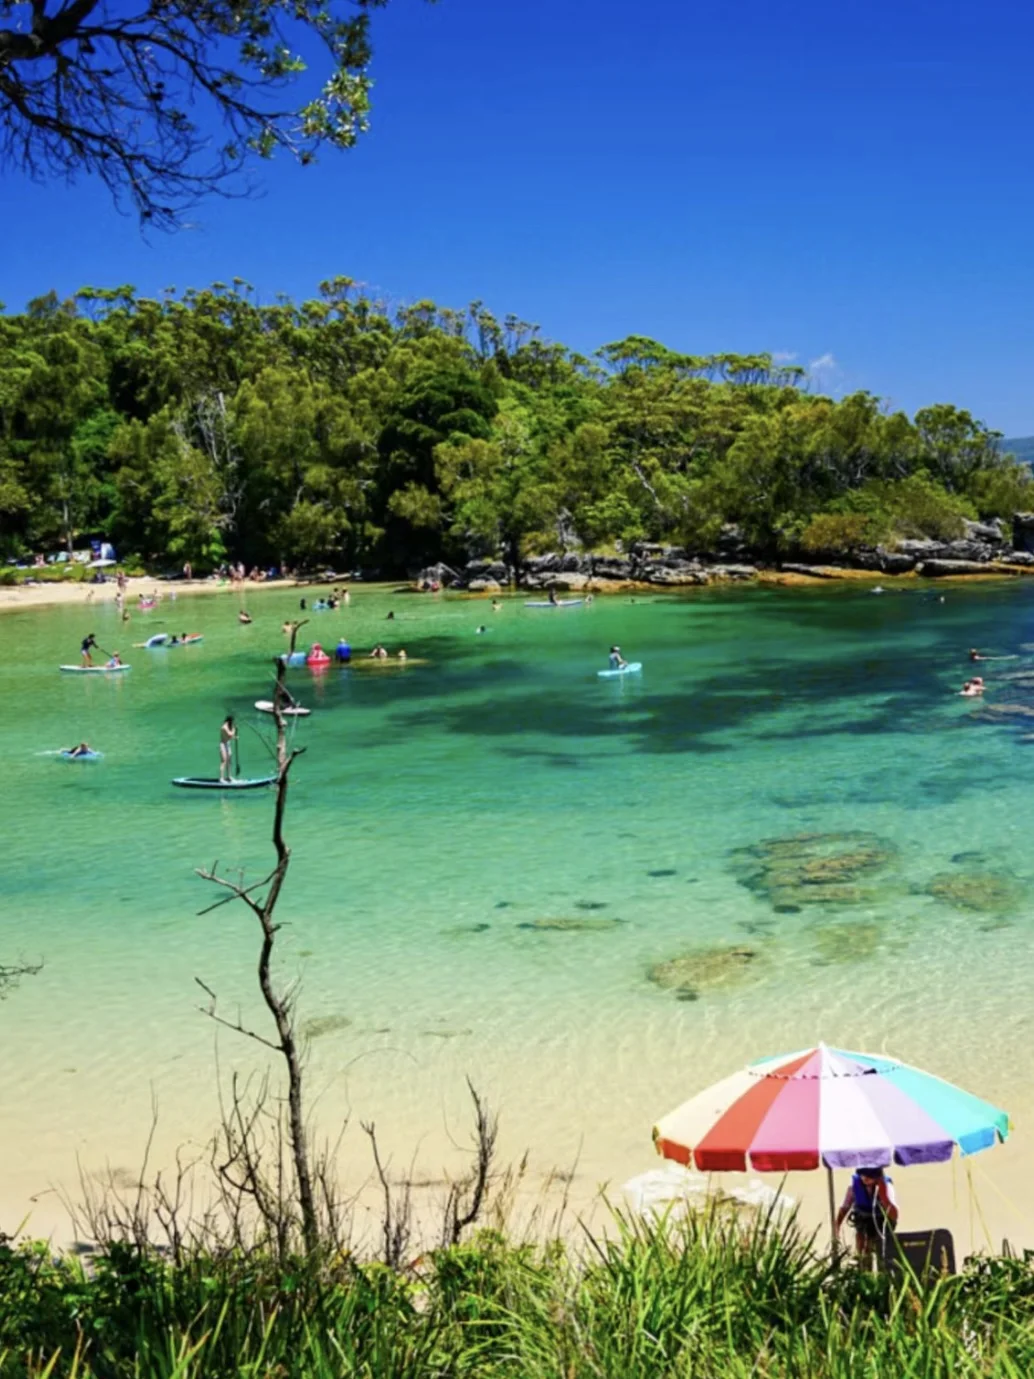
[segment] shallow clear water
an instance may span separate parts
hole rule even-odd
[[[317,616],[305,631],[331,644],[343,628],[358,649],[382,639],[428,664],[388,669],[290,673],[292,690],[315,711],[294,736],[307,750],[294,769],[287,829],[295,854],[282,905],[282,975],[301,977],[300,1018],[340,1023],[311,1042],[311,1076],[328,1129],[345,1113],[375,1121],[397,1152],[444,1156],[460,1129],[468,1071],[501,1109],[508,1147],[530,1146],[541,1169],[579,1157],[585,1179],[617,1178],[649,1165],[652,1118],[745,1060],[818,1041],[891,1052],[959,1081],[1020,1115],[1032,1104],[1024,1057],[1034,1030],[1029,755],[1022,728],[990,721],[980,702],[957,698],[971,644],[1021,657],[985,665],[989,704],[1034,704],[1033,690],[1005,678],[1034,665],[1034,583],[989,588],[901,585],[881,597],[858,585],[816,590],[695,591],[683,597],[601,597],[589,608],[535,611],[512,599],[494,616],[486,602],[358,590],[349,609]],[[298,595],[264,590],[251,597],[252,627],[238,627],[231,595],[179,599],[120,630],[113,605],[14,613],[0,619],[4,848],[0,874],[0,956],[43,957],[46,966],[2,1005],[3,1200],[16,1200],[85,1169],[138,1162],[154,1094],[167,1143],[205,1135],[214,1123],[213,1026],[200,1015],[196,974],[217,990],[225,1013],[254,1012],[255,933],[244,911],[196,912],[216,897],[191,869],[212,862],[256,876],[269,859],[270,796],[227,798],[173,790],[172,775],[216,773],[218,726],[227,709],[240,716],[242,773],[263,774],[269,725],[251,706],[271,688],[271,663]],[[771,850],[766,885],[748,887],[738,849],[799,834],[860,831],[875,837],[817,843],[805,860],[875,846],[885,860],[818,905]],[[693,992],[668,991],[647,978],[651,967],[690,950],[734,947],[750,955],[714,960]],[[134,666],[114,679],[59,675],[90,629]],[[196,648],[128,653],[128,643],[161,629],[204,632]],[[610,682],[596,677],[611,642],[644,665],[643,675]],[[68,764],[40,754],[83,737],[106,753],[101,764]],[[219,1057],[246,1066],[255,1050],[222,1033]],[[542,919],[584,922],[585,927],[529,928]]]

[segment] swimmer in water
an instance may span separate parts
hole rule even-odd
[[[87,742],[80,742],[77,746],[67,749],[62,749],[62,754],[71,757],[81,757],[94,754],[93,750]]]
[[[406,661],[408,657],[405,649],[400,649],[397,657],[399,661]]]
[[[394,611],[390,610],[386,616],[386,620],[394,620],[395,616]]]
[[[245,611],[241,610],[238,615],[238,620],[240,624],[245,625],[251,624],[253,620],[249,614]]]
[[[476,634],[479,635],[483,634],[487,632],[487,627],[483,625],[479,625],[476,630]]]
[[[498,599],[493,598],[491,606],[494,613],[501,611],[502,605]]]

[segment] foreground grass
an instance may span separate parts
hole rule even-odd
[[[991,1261],[923,1292],[847,1268],[836,1271],[813,1254],[794,1226],[744,1228],[714,1217],[667,1225],[618,1224],[608,1241],[587,1241],[578,1255],[561,1245],[514,1246],[492,1233],[421,1260],[406,1274],[349,1259],[277,1268],[263,1255],[198,1256],[176,1267],[127,1247],[117,1247],[86,1271],[76,1261],[53,1262],[45,1248],[0,1249],[0,1376],[190,1378],[197,1376],[370,1376],[497,1376],[501,1379],[654,1379],[666,1375],[697,1379],[782,1378],[909,1379],[991,1375],[1014,1379],[1034,1374],[1034,1272],[1020,1261]]]

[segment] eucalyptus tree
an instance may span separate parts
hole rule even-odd
[[[110,0],[6,0],[0,8],[0,158],[37,176],[98,177],[119,204],[132,207],[145,222],[170,228],[204,195],[234,189],[237,175],[251,157],[267,158],[282,150],[302,164],[311,163],[322,148],[350,149],[367,129],[370,106],[371,12],[388,0],[163,0],[159,3]]]

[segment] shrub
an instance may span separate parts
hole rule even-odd
[[[804,530],[800,539],[801,548],[810,553],[821,553],[842,554],[864,547],[874,546],[886,539],[890,527],[889,520],[861,512],[826,512],[815,515]]]

